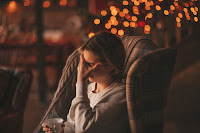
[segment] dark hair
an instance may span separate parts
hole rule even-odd
[[[111,73],[112,76],[114,80],[121,80],[123,71],[123,68],[125,60],[125,50],[122,42],[120,38],[115,35],[111,33],[106,32],[102,32],[100,33],[95,35],[86,42],[80,49],[80,51],[82,51],[86,50],[91,51],[91,52],[99,57],[101,62],[104,64],[108,64],[109,66],[113,68],[113,70]]]

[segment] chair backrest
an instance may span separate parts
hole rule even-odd
[[[164,48],[162,49],[156,50],[145,55],[136,60],[131,66],[128,72],[126,86],[127,105],[128,109],[130,129],[131,129],[131,133],[163,133],[163,109],[166,104],[167,92],[169,87],[176,59],[176,50],[168,48]]]
[[[70,108],[72,99],[75,97],[75,86],[77,74],[77,68],[79,61],[79,57],[80,53],[76,50],[69,56],[66,62],[66,64],[63,70],[63,71],[57,90],[54,95],[54,97],[46,113],[38,126],[35,130],[34,132],[38,132],[40,130],[41,126],[41,125],[45,119],[53,117],[60,117],[64,119],[66,119],[69,109]],[[128,70],[130,66],[136,59],[145,54],[158,48],[152,41],[143,37],[137,36],[122,36],[121,39],[124,45],[126,53],[126,64],[124,68],[124,77],[126,77]]]
[[[7,69],[0,69],[0,88],[3,93],[4,93],[2,98],[1,96],[1,108],[8,108],[12,109],[17,112],[24,112],[28,96],[30,90],[30,86],[32,82],[32,72],[28,70],[24,71],[11,70]]]

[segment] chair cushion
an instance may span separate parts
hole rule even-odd
[[[147,53],[155,50],[159,48],[158,46],[154,44],[151,40],[142,36],[124,36],[122,37],[121,38],[121,39],[124,45],[126,53],[124,68],[124,80],[126,80],[126,77],[129,69],[133,62],[143,55]]]

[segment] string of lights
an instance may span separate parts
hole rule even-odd
[[[151,30],[151,26],[147,23],[152,19],[155,19],[153,20],[159,22],[159,17],[154,18],[156,15],[161,14],[166,17],[172,15],[175,19],[177,27],[181,27],[182,26],[181,22],[184,17],[187,21],[198,22],[199,20],[199,1],[197,0],[186,0],[188,1],[180,0],[125,0],[120,4],[113,5],[106,9],[101,11],[94,20],[94,25],[99,26],[104,25],[105,30],[109,30],[111,33],[120,35],[124,35],[125,30],[132,28],[133,30],[138,27],[143,30],[144,34],[149,34]]]

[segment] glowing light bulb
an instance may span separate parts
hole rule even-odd
[[[17,11],[17,3],[14,1],[10,1],[7,7],[7,11],[10,13],[13,13]]]
[[[150,31],[151,29],[152,28],[148,25],[145,25],[144,28],[146,31]]]
[[[123,30],[119,30],[118,33],[120,36],[124,35],[124,31]]]
[[[25,0],[24,2],[24,6],[29,6],[30,5],[30,1],[29,0]]]
[[[166,16],[169,15],[169,11],[168,10],[164,10],[164,13]]]
[[[178,13],[178,17],[182,18],[183,17],[182,13]]]
[[[136,1],[134,1],[134,5],[139,6],[140,4],[140,2]]]
[[[106,23],[105,26],[105,28],[110,29],[111,28],[111,24],[110,23]]]
[[[137,21],[137,17],[136,16],[132,16],[132,20],[136,22]]]
[[[198,18],[196,17],[194,17],[194,21],[197,22],[198,22]]]
[[[123,5],[128,5],[128,1],[124,0],[123,3]]]
[[[115,16],[111,16],[110,19],[110,20],[115,21],[116,19],[116,17]]]
[[[117,29],[116,28],[112,28],[111,31],[112,34],[116,34],[117,33]]]
[[[181,27],[181,23],[178,22],[177,25],[177,27]]]
[[[149,18],[152,18],[153,17],[152,13],[150,13],[146,16]]]
[[[158,5],[156,5],[156,10],[161,10],[161,7]]]
[[[137,27],[137,24],[134,22],[130,22],[130,26],[133,27]]]
[[[60,6],[66,6],[67,2],[67,0],[60,0]]]
[[[111,11],[116,9],[116,7],[114,6],[110,6],[110,9]]]
[[[50,6],[50,2],[49,1],[45,1],[43,4],[44,9],[45,8],[48,8]]]
[[[179,22],[182,20],[178,17],[176,17],[176,21]]]
[[[172,4],[170,7],[171,10],[175,10],[175,8]]]
[[[122,12],[120,12],[119,15],[120,17],[124,17],[126,15]]]
[[[111,13],[114,17],[115,16],[117,15],[117,10],[112,10]]]
[[[128,14],[129,12],[130,11],[126,8],[124,8],[123,11],[124,14]]]
[[[128,21],[124,21],[123,23],[124,27],[129,27],[129,22]]]
[[[100,24],[100,19],[95,19],[94,22],[96,25]]]
[[[93,37],[95,34],[92,32],[91,31],[88,35],[89,38]]]
[[[102,16],[106,16],[107,15],[107,11],[103,10],[102,9],[101,14]]]

